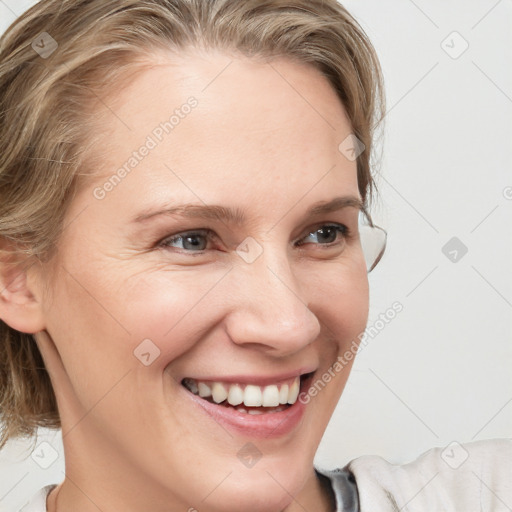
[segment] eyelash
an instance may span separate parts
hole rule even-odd
[[[201,236],[205,236],[208,241],[212,241],[217,237],[212,230],[207,228],[205,229],[201,229],[182,232],[176,235],[170,237],[166,237],[157,244],[161,249],[178,249],[169,245],[181,239],[182,240],[192,235],[192,237]],[[344,241],[349,241],[352,237],[352,232],[346,225],[335,223],[327,223],[325,224],[321,224],[306,234],[301,240],[317,232],[323,228],[334,228],[336,232],[341,234]],[[205,253],[206,249],[198,251],[193,251],[186,249],[179,249],[179,253],[183,254],[200,255]],[[326,249],[332,248],[339,245],[344,242],[331,242],[327,244],[312,244],[322,246]],[[306,245],[301,243],[299,246]]]

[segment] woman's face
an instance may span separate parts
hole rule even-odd
[[[335,365],[367,325],[368,285],[365,263],[357,233],[358,208],[351,205],[325,213],[308,214],[309,208],[340,198],[360,199],[355,164],[338,149],[352,130],[343,108],[327,80],[313,68],[279,59],[269,64],[216,52],[191,54],[145,71],[116,93],[114,102],[102,111],[103,142],[93,150],[104,158],[97,178],[78,194],[67,213],[57,260],[58,273],[52,283],[52,300],[44,304],[45,327],[59,352],[64,373],[52,375],[62,418],[67,475],[80,489],[75,498],[87,508],[91,501],[105,511],[127,503],[135,510],[196,510],[200,511],[281,510],[289,506],[314,477],[312,459],[348,377],[351,364]],[[292,404],[275,408],[276,401],[294,402],[294,381],[314,372],[308,381],[301,380],[301,393],[324,376],[323,386]],[[227,394],[232,402],[245,401],[239,406],[215,405]],[[214,397],[200,397],[193,391],[204,394],[210,389]],[[154,214],[167,208],[176,212]],[[348,238],[342,225],[353,233]]]

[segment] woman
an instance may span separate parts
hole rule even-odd
[[[383,254],[385,239],[367,216],[373,189],[370,161],[374,131],[383,113],[381,76],[374,50],[360,27],[336,1],[138,0],[43,0],[17,20],[3,37],[0,50],[1,130],[0,206],[1,268],[1,411],[4,428],[2,441],[31,433],[39,426],[62,428],[66,465],[65,481],[40,490],[25,506],[24,512],[109,510],[202,511],[463,510],[500,505],[496,498],[475,485],[474,474],[483,479],[511,453],[508,440],[467,446],[468,462],[456,469],[448,467],[434,449],[412,464],[398,469],[375,457],[359,458],[340,471],[323,471],[312,466],[315,452],[349,375],[354,358],[344,357],[365,327],[368,314],[368,274]],[[506,473],[494,470],[491,490],[505,502],[511,495]]]

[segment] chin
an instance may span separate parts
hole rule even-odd
[[[293,501],[293,497],[289,494],[274,481],[275,487],[270,488],[267,480],[267,485],[261,486],[253,483],[248,487],[234,487],[219,495],[216,500],[211,499],[205,500],[206,507],[201,507],[196,510],[193,507],[189,512],[201,512],[204,510],[210,512],[283,512]]]
[[[313,464],[307,468],[298,468],[292,459],[278,464],[262,464],[263,460],[260,460],[261,468],[257,462],[253,468],[235,469],[205,502],[206,510],[214,512],[270,512],[283,512],[294,500],[294,496],[298,495],[304,486],[313,469]]]

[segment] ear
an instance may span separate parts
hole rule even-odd
[[[42,304],[39,298],[42,296],[35,274],[37,265],[31,264],[14,264],[12,254],[6,257],[4,252],[0,250],[0,319],[15,330],[26,333],[36,333],[45,328]]]

